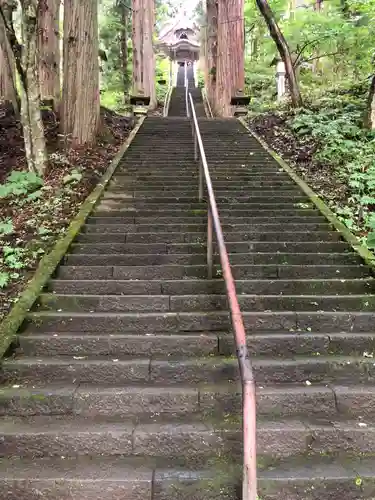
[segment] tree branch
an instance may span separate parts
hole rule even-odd
[[[245,34],[248,35],[255,29],[256,25],[255,23],[251,26],[246,30],[245,29]]]
[[[7,38],[12,49],[14,56],[17,70],[24,85],[26,89],[27,87],[26,76],[22,64],[22,45],[18,42],[17,37],[15,33],[14,27],[11,19],[8,21],[7,17],[4,12],[4,9],[2,5],[0,5],[0,19],[4,26]]]
[[[312,57],[302,61],[302,63],[307,63],[312,61],[315,60],[325,57],[333,56],[334,55],[341,54],[341,52],[339,51],[335,51],[337,52],[328,53],[315,56]]]
[[[302,46],[298,51],[297,56],[293,64],[294,68],[295,67],[299,64],[299,60],[300,60],[303,53],[306,48],[311,45],[315,45],[317,43],[321,40],[329,37],[329,35],[325,35],[325,36],[308,41],[304,44]]]

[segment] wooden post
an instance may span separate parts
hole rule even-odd
[[[277,92],[277,100],[279,101],[283,100],[284,97],[286,93],[286,82],[285,78],[286,76],[286,72],[285,65],[283,61],[278,61],[277,64],[276,70]]]

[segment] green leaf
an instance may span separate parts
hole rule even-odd
[[[41,226],[38,230],[38,234],[41,235],[45,235],[50,233],[51,231],[50,229],[43,226]]]
[[[371,249],[374,248],[375,248],[375,231],[371,231],[373,232],[368,233],[366,243],[367,247]]]
[[[12,220],[9,218],[3,221],[0,221],[0,235],[9,235],[13,233],[14,232],[14,228]]]
[[[64,176],[62,181],[64,185],[75,182],[79,182],[82,178],[82,174],[77,170],[71,170],[73,171],[65,176]]]
[[[355,485],[359,487],[361,486],[363,482],[361,478],[359,477],[358,476],[355,480]]]
[[[6,287],[9,283],[10,279],[10,277],[9,273],[5,272],[0,272],[0,288],[2,289]]]
[[[29,201],[33,201],[38,199],[42,196],[43,192],[42,190],[38,190],[31,193],[27,196],[27,200]]]

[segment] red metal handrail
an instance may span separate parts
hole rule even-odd
[[[231,320],[233,329],[240,372],[242,387],[243,417],[243,473],[242,500],[257,500],[256,440],[256,407],[255,384],[252,367],[247,346],[245,329],[237,297],[234,280],[225,243],[211,179],[192,96],[189,92],[189,105],[187,109],[187,116],[192,118],[192,128],[194,144],[194,159],[199,162],[199,201],[203,200],[203,179],[205,180],[208,196],[207,247],[208,278],[212,278],[213,270],[213,228],[215,232],[221,264],[231,316]]]

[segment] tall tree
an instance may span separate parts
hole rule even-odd
[[[5,24],[1,16],[0,17],[0,96],[7,102],[11,103],[16,114],[19,115],[19,103],[16,85],[16,73],[14,57],[12,49],[8,39]],[[0,6],[2,7],[5,18],[8,25],[12,25],[12,15],[17,6],[15,0],[0,0]]]
[[[206,7],[206,23],[205,32],[206,36],[205,51],[206,56],[205,67],[205,82],[207,91],[207,95],[212,108],[216,113],[216,83],[217,59],[218,11],[217,0],[207,0]]]
[[[0,6],[0,16],[5,26],[8,40],[13,52],[21,86],[21,117],[27,162],[30,170],[43,176],[47,163],[47,156],[46,145],[40,107],[40,98],[39,79],[37,58],[38,54],[37,47],[37,34],[38,0],[20,0],[22,15],[22,21],[23,45],[20,44],[16,35],[11,17],[7,17],[2,6]]]
[[[53,100],[54,109],[57,110],[60,100],[60,47],[59,26],[60,0],[39,0],[38,19],[38,31],[39,71],[40,87],[42,100]]]
[[[99,128],[100,118],[99,73],[99,66],[98,55],[99,51],[98,40],[98,2],[91,0],[65,0],[64,9],[64,34],[63,57],[63,91],[61,124],[63,134],[75,146],[94,143]]]
[[[133,63],[132,78],[133,88],[132,90],[134,94],[144,93],[143,82],[143,0],[133,0],[132,23],[132,37],[133,57],[132,59]]]
[[[366,105],[365,113],[364,126],[367,128],[374,130],[375,128],[375,75],[373,75],[371,79],[370,87]]]
[[[147,95],[150,96],[150,109],[155,109],[157,106],[157,101],[155,79],[155,56],[153,42],[154,35],[155,13],[154,14],[155,7],[154,0],[144,0],[144,27],[143,50],[144,55],[143,60],[143,71],[145,82],[145,90]]]
[[[154,10],[155,9],[154,0],[133,0],[133,24],[132,28],[133,56],[133,93],[138,94],[142,94],[150,98],[150,108],[152,109],[157,106],[155,80],[155,57],[153,45],[153,39],[154,21],[155,17]]]
[[[121,54],[122,70],[124,89],[124,99],[126,102],[127,96],[129,83],[128,66],[128,39],[129,17],[130,11],[128,7],[123,2],[119,2],[119,6],[122,24],[121,41],[120,46]]]
[[[232,116],[231,97],[236,94],[239,90],[243,91],[245,82],[244,79],[244,5],[243,0],[218,0],[217,60],[216,79],[216,102],[215,111],[220,116],[227,117]]]
[[[288,44],[284,36],[279,27],[274,14],[269,5],[267,0],[256,0],[257,5],[268,27],[271,36],[279,52],[281,58],[284,62],[287,76],[292,104],[295,107],[302,107],[302,99],[290,51]]]

